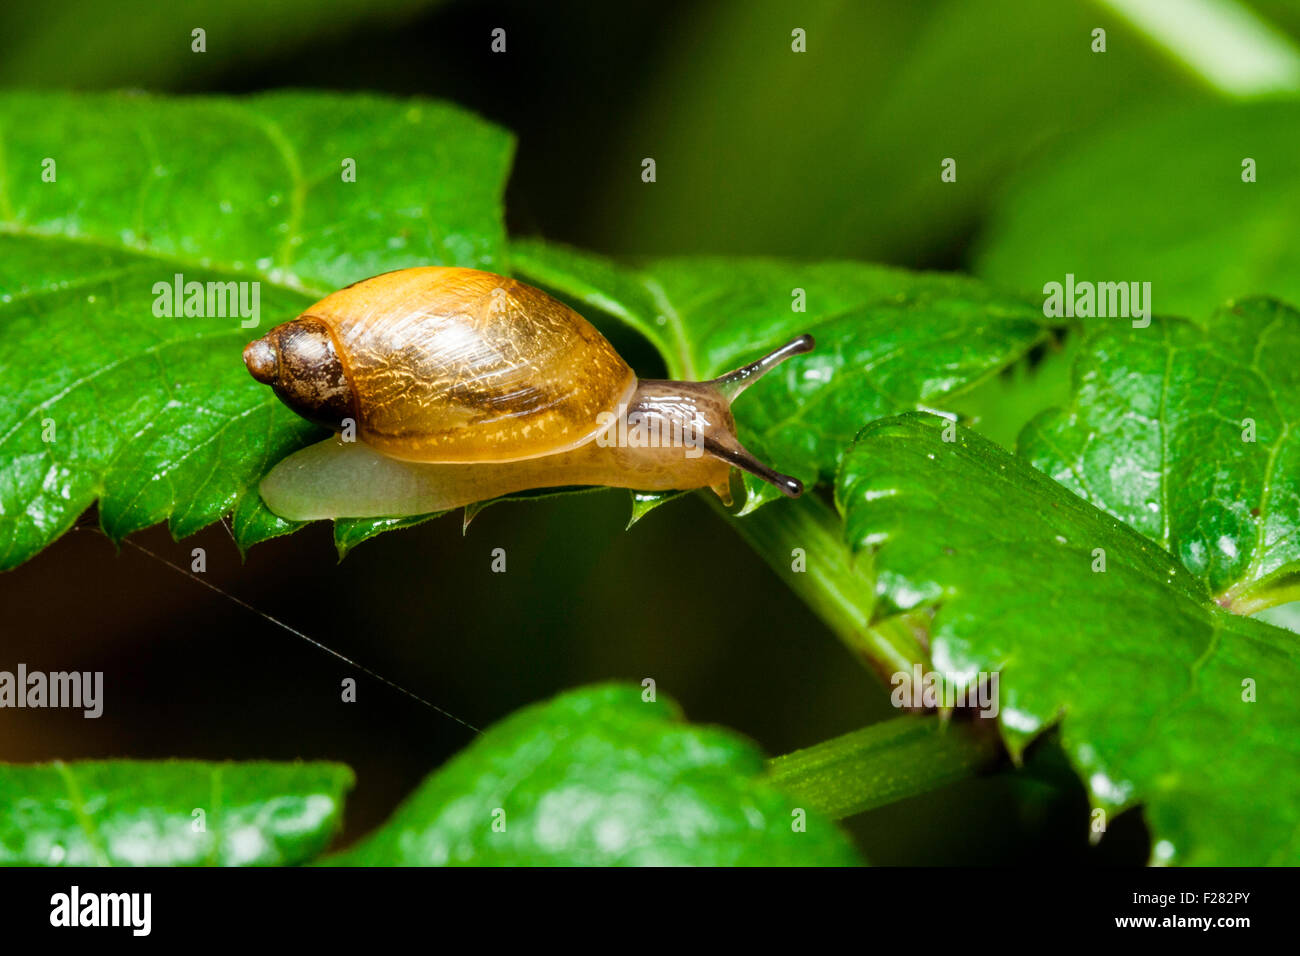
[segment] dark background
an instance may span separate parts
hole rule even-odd
[[[1080,0],[966,0],[962,2],[419,2],[232,2],[217,5],[74,2],[7,6],[0,14],[0,84],[23,87],[238,93],[293,86],[445,97],[479,112],[519,137],[506,204],[511,235],[536,234],[611,254],[727,253],[864,259],[924,268],[963,268],[991,198],[1040,157],[1065,148],[1125,111],[1212,95],[1155,47],[1099,6]],[[686,496],[626,531],[627,495],[610,491],[488,508],[464,535],[455,516],[371,540],[338,564],[326,524],[255,547],[244,563],[221,525],[177,544],[159,527],[131,540],[186,568],[193,546],[207,549],[208,581],[480,728],[523,705],[586,682],[651,677],[697,721],[722,723],[752,737],[769,753],[785,752],[893,715],[884,689],[701,500]],[[119,551],[96,530],[95,516],[0,582],[4,666],[105,671],[106,714],[95,722],[65,711],[0,712],[0,760],[34,761],[60,757],[325,758],[351,764],[359,780],[348,807],[346,841],[376,825],[417,782],[472,738],[467,728],[357,673],[291,634],[126,545]],[[1148,838],[1136,813],[1115,820],[1102,846],[1088,846],[1086,799],[1049,738],[1033,749],[1026,772],[996,774],[861,816],[848,824],[873,863],[1144,862]],[[1021,370],[969,400],[990,434],[1007,441],[1026,414],[1064,386],[1063,361],[1049,361],[1032,375]],[[946,155],[963,156],[960,182],[940,192],[936,167]],[[662,371],[649,349],[631,342],[628,357],[644,376]],[[1293,31],[1300,16],[1280,0],[1257,6]],[[1098,58],[1087,49],[1092,27],[1108,28],[1110,52]],[[359,703],[339,702],[340,679],[359,677]],[[649,188],[639,180],[642,157],[656,157],[659,181]],[[208,54],[189,52],[192,27],[207,29]],[[507,29],[507,55],[489,53],[489,32]],[[808,53],[790,53],[790,30],[808,30]],[[508,573],[490,573],[491,550],[507,549]]]

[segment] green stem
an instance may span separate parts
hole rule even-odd
[[[916,662],[928,668],[928,655],[904,619],[890,618],[873,626],[871,622],[874,605],[874,579],[867,556],[857,566],[842,535],[842,525],[832,509],[812,493],[798,499],[773,502],[742,517],[731,514],[712,496],[708,496],[716,508],[795,593],[819,616],[861,662],[888,682],[891,675],[901,671],[910,673]],[[796,570],[795,548],[802,550],[804,571]]]
[[[766,780],[805,802],[808,809],[839,819],[953,783],[999,764],[1003,751],[992,720],[949,722],[935,716],[911,715],[885,721],[768,761]]]
[[[1244,616],[1251,616],[1272,608],[1300,600],[1300,576],[1292,572],[1261,581],[1242,581],[1216,598],[1218,604],[1233,613]]]
[[[980,720],[952,722],[937,716],[910,715],[871,726],[769,761],[767,776],[771,782],[802,799],[808,807],[838,819],[949,784],[999,763],[1003,750],[993,722]],[[710,495],[715,507],[783,580],[824,621],[858,659],[890,685],[892,674],[911,673],[914,664],[930,669],[923,620],[910,615],[889,616],[873,623],[875,581],[869,558],[857,563],[843,537],[842,524],[833,509],[812,493],[798,499],[772,503],[742,517],[730,513]]]

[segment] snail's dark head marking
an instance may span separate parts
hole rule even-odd
[[[291,409],[308,420],[336,429],[341,428],[346,417],[356,420],[356,400],[336,349],[333,336],[325,323],[311,316],[303,316],[272,329],[263,337],[248,344],[243,351],[244,361],[253,379],[272,387],[278,397]]]

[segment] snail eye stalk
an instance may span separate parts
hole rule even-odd
[[[788,497],[796,498],[802,495],[804,488],[802,482],[797,478],[777,472],[761,462],[756,458],[736,440],[728,436],[715,436],[705,440],[704,447],[706,452],[771,484]]]
[[[815,339],[809,334],[803,334],[748,365],[741,367],[715,379],[709,383],[730,402],[734,401],[743,391],[782,362],[796,355],[809,352],[815,347]]]

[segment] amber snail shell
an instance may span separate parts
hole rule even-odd
[[[329,439],[287,457],[262,481],[261,494],[273,512],[290,519],[392,516],[440,511],[524,489],[577,485],[609,485],[650,491],[710,487],[728,502],[732,465],[759,475],[793,497],[803,491],[799,482],[756,461],[737,441],[729,403],[751,382],[785,358],[812,349],[812,337],[804,335],[752,364],[706,383],[640,380],[597,329],[567,305],[518,280],[465,268],[421,267],[378,275],[333,293],[244,348],[244,360],[254,379],[269,385],[294,412],[356,440]],[[698,440],[643,447],[609,440],[627,422],[663,426],[659,434],[693,435]]]

